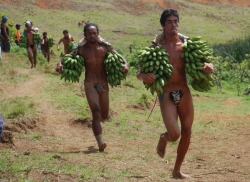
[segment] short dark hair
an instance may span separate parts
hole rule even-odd
[[[164,26],[167,18],[170,16],[172,16],[172,15],[177,17],[179,23],[179,15],[177,11],[178,10],[172,9],[166,9],[166,11],[165,9],[161,15],[160,22],[162,26]]]
[[[92,26],[96,27],[97,33],[99,33],[99,29],[97,25],[98,24],[92,23],[87,23],[84,27],[84,33],[86,33],[87,29]]]
[[[63,30],[63,34],[66,33],[68,33],[68,30]]]
[[[43,36],[47,35],[47,32],[43,32]]]

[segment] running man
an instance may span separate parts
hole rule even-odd
[[[113,53],[117,53],[110,44],[104,41],[99,35],[99,30],[97,25],[92,23],[87,23],[84,28],[84,38],[79,44],[77,53],[84,58],[85,62],[85,79],[84,83],[86,96],[90,108],[92,113],[92,127],[100,152],[103,152],[107,145],[103,140],[102,135],[102,127],[100,122],[108,119],[109,107],[109,90],[104,63],[106,53],[109,51]],[[123,70],[124,74],[128,72],[128,63],[124,60]]]
[[[32,28],[32,23],[30,21],[26,21],[25,23],[25,27],[26,29],[24,30],[24,34],[27,38],[27,51],[30,63],[31,63],[31,68],[35,68],[37,63],[37,44],[35,43],[33,33],[34,35],[34,30]]]
[[[181,167],[190,144],[192,123],[194,119],[194,110],[192,98],[187,82],[185,70],[185,62],[181,57],[182,49],[182,45],[185,37],[178,34],[179,19],[179,15],[177,11],[172,9],[168,9],[162,12],[160,20],[161,25],[163,29],[163,34],[162,38],[156,39],[157,41],[153,43],[163,46],[169,55],[170,63],[173,67],[172,76],[167,80],[168,84],[163,87],[164,93],[159,96],[160,106],[161,112],[165,126],[167,131],[161,134],[157,147],[157,152],[159,156],[163,158],[165,154],[165,150],[168,142],[173,142],[178,140],[181,135],[181,137],[177,151],[177,156],[174,168],[172,172],[173,177],[181,179],[185,178],[189,178],[190,176],[181,172]],[[151,73],[147,73],[147,74],[139,72],[137,76],[138,79],[143,81],[148,84],[152,84],[155,80],[155,75]],[[206,73],[210,73],[213,69],[213,65],[205,62],[203,70]],[[181,124],[181,131],[177,122],[179,116]],[[177,93],[179,100],[172,99]]]
[[[69,43],[71,42],[75,42],[74,41],[73,37],[69,34],[68,30],[64,30],[63,33],[64,37],[60,39],[57,46],[57,49],[59,52],[60,48],[60,44],[63,43],[64,47],[64,53],[60,54],[63,56],[70,53],[69,47]]]
[[[43,32],[43,35],[41,39],[41,49],[44,56],[47,60],[49,63],[50,59],[50,51],[49,44],[49,40],[47,36],[47,32]]]

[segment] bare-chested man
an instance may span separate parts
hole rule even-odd
[[[24,33],[27,38],[27,49],[29,60],[31,64],[31,68],[35,68],[37,63],[37,44],[35,43],[33,33],[34,35],[34,31],[32,27],[32,22],[28,21],[26,21],[25,24],[26,29],[25,29]]]
[[[161,111],[163,119],[167,132],[161,134],[157,147],[157,152],[159,156],[163,158],[165,154],[165,150],[168,142],[177,141],[180,136],[181,136],[177,151],[177,156],[174,168],[172,174],[174,178],[189,178],[190,176],[181,172],[181,166],[190,144],[191,133],[191,129],[194,117],[194,110],[192,98],[189,88],[187,84],[185,69],[185,65],[184,61],[181,57],[183,40],[178,32],[179,20],[179,16],[177,11],[172,9],[166,9],[162,14],[160,20],[163,29],[164,35],[162,39],[157,43],[165,48],[170,58],[170,62],[173,67],[172,75],[168,80],[168,84],[163,87],[164,93],[159,96],[160,106]],[[147,74],[139,72],[137,76],[139,80],[141,80],[148,84],[152,84],[155,80],[155,76],[150,73]],[[213,69],[213,64],[204,63],[204,73],[210,73]],[[180,99],[178,103],[171,99],[171,94],[178,94]],[[181,131],[179,128],[177,121],[179,116],[181,124]]]
[[[47,32],[43,32],[43,35],[41,39],[41,49],[44,56],[47,60],[49,63],[50,59],[50,53],[49,40],[47,36]]]
[[[84,58],[85,62],[85,79],[84,83],[86,96],[92,113],[92,127],[100,152],[103,152],[107,145],[103,142],[102,135],[102,128],[100,122],[108,119],[109,105],[109,89],[104,64],[105,56],[108,51],[115,53],[116,52],[111,45],[101,40],[99,36],[99,30],[97,25],[92,23],[87,23],[84,28],[84,44],[79,44],[77,55],[78,54]],[[123,70],[124,74],[128,72],[127,62],[124,60]]]
[[[63,33],[64,37],[60,39],[57,46],[57,49],[59,52],[60,48],[60,43],[63,43],[64,47],[64,53],[62,53],[62,57],[63,56],[70,53],[69,47],[69,43],[71,42],[75,42],[74,41],[73,37],[71,37],[68,31],[69,30],[64,30]]]

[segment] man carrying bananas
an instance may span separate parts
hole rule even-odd
[[[34,40],[34,29],[32,27],[32,22],[28,21],[25,22],[25,27],[24,34],[27,38],[27,49],[29,60],[31,64],[31,68],[32,68],[36,67],[37,61],[37,45],[35,41]]]
[[[63,56],[70,53],[71,51],[69,49],[69,44],[70,42],[74,42],[74,41],[73,37],[69,34],[68,30],[63,30],[63,33],[64,37],[60,39],[57,45],[57,49],[59,52],[60,48],[60,44],[63,43],[64,47],[64,53],[60,54]]]
[[[47,60],[49,63],[50,59],[50,53],[49,40],[47,36],[47,32],[43,32],[43,36],[41,38],[41,49],[44,56]]]
[[[185,63],[181,56],[182,51],[182,46],[184,42],[187,37],[183,36],[177,32],[179,24],[179,15],[177,11],[172,9],[168,9],[163,11],[160,20],[161,25],[163,29],[163,33],[154,40],[154,45],[160,45],[165,49],[169,56],[169,62],[173,67],[172,74],[167,80],[167,84],[163,88],[163,94],[159,95],[160,106],[161,112],[165,126],[167,131],[161,134],[157,147],[157,152],[160,157],[163,158],[165,154],[165,150],[168,142],[172,142],[177,141],[180,136],[181,136],[177,151],[177,156],[174,168],[172,172],[173,177],[181,179],[185,178],[189,178],[190,176],[181,172],[181,167],[190,144],[191,133],[191,129],[194,117],[194,110],[192,98],[187,82],[185,68]],[[143,73],[139,71],[137,78],[147,84],[153,84],[155,80],[155,75],[151,73]],[[203,69],[204,73],[208,73],[212,72],[213,68],[212,64],[205,63]],[[177,122],[179,116],[181,127],[181,131]]]
[[[104,62],[107,52],[117,53],[110,44],[104,41],[99,35],[99,30],[97,24],[89,23],[84,26],[84,39],[80,42],[78,47],[77,54],[84,58],[85,72],[85,77],[84,84],[86,96],[90,108],[92,113],[92,127],[100,152],[103,152],[107,145],[104,142],[102,138],[102,132],[101,121],[108,119],[109,105],[109,89],[107,79],[107,74],[105,70]],[[123,70],[124,74],[128,72],[128,65],[124,58]]]

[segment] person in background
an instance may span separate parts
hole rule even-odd
[[[15,42],[18,46],[20,44],[21,34],[20,29],[21,25],[20,24],[16,24],[15,28],[16,27],[15,38]]]
[[[3,17],[2,15],[1,30],[1,47],[3,52],[10,52],[10,43],[9,30],[7,26],[8,17],[4,15]]]
[[[59,52],[60,48],[60,43],[63,43],[64,47],[64,53],[60,54],[63,56],[70,53],[69,47],[69,43],[71,42],[75,42],[74,41],[73,37],[69,34],[68,30],[64,30],[63,33],[64,37],[60,39],[57,45],[57,49]]]
[[[41,49],[44,56],[47,60],[49,63],[50,59],[50,52],[49,43],[47,35],[47,32],[43,32],[43,35],[41,39]]]
[[[37,59],[37,45],[34,41],[34,34],[33,36],[34,32],[32,31],[34,31],[32,27],[32,23],[30,21],[26,21],[25,23],[25,27],[24,34],[27,38],[27,49],[29,60],[31,64],[31,68],[35,68],[36,67]]]

